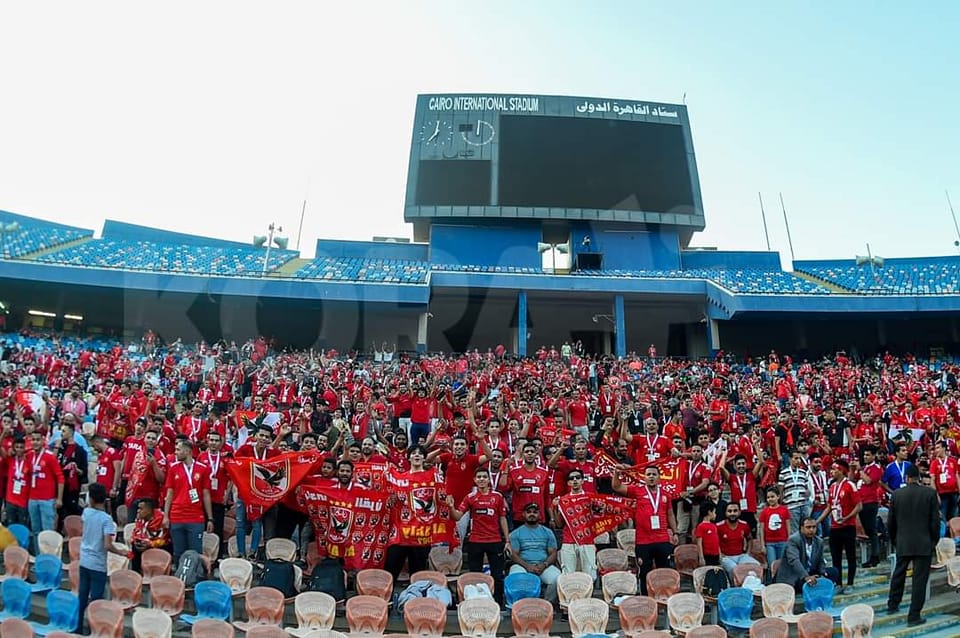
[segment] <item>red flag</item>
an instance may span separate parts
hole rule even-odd
[[[596,537],[615,528],[621,524],[633,518],[636,510],[636,501],[627,497],[598,494],[568,495],[557,498],[557,506],[565,524],[569,529],[577,545],[592,545]]]
[[[345,489],[338,487],[321,487],[314,485],[300,485],[296,492],[305,504],[315,531],[321,550],[331,557],[344,559],[344,569],[353,570],[383,567],[389,537],[390,515],[387,505],[389,494],[384,491],[367,490],[358,488]]]
[[[238,490],[238,496],[246,506],[248,515],[251,520],[257,520],[265,510],[271,507],[282,499],[302,481],[320,467],[323,457],[319,452],[289,452],[264,460],[249,457],[224,459],[225,467]]]
[[[396,502],[390,509],[393,524],[390,542],[405,545],[428,546],[439,543],[446,543],[452,547],[456,545],[455,525],[445,501],[446,491],[444,482],[435,469],[420,472],[402,473],[388,472],[386,476],[390,490],[396,497]]]
[[[354,467],[353,481],[356,485],[365,489],[369,489],[377,491],[385,491],[386,487],[385,474],[389,466],[389,463],[361,462],[355,462]]]

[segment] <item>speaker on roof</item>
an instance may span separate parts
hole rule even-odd
[[[256,247],[262,247],[266,244],[267,240],[267,236],[254,235],[252,244]]]
[[[274,238],[274,243],[278,248],[282,250],[286,250],[288,246],[289,242],[289,238],[285,237],[278,237],[280,236]]]

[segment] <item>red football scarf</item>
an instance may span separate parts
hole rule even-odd
[[[386,490],[386,481],[384,476],[389,464],[385,463],[364,462],[363,461],[354,463],[354,469],[353,480],[356,485],[363,488],[381,492]]]
[[[613,529],[632,518],[636,510],[636,500],[624,497],[600,494],[592,494],[568,495],[557,498],[557,507],[577,545],[592,545],[596,537]]]
[[[409,546],[429,546],[439,543],[445,543],[452,547],[456,547],[455,523],[443,498],[445,491],[444,483],[435,470],[425,470],[411,473],[387,472],[386,477],[390,491],[397,498],[390,509],[392,520],[390,544]]]
[[[390,513],[387,506],[389,495],[384,491],[365,490],[360,488],[320,487],[313,485],[300,485],[297,490],[298,497],[302,499],[310,516],[320,548],[330,557],[343,559],[345,570],[356,570],[383,567],[388,539],[390,523]]]
[[[644,470],[650,466],[658,466],[660,470],[660,484],[672,500],[679,498],[683,488],[682,458],[672,458],[661,459],[651,463],[635,465],[620,471],[622,485],[642,485],[644,481]],[[609,477],[616,471],[619,464],[605,451],[599,451],[595,457],[595,477]]]
[[[289,452],[264,460],[249,457],[224,459],[224,466],[238,490],[238,496],[246,506],[248,517],[252,520],[258,520],[263,512],[281,500],[305,478],[319,468],[324,457],[318,452]]]

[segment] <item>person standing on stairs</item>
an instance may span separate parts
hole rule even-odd
[[[911,600],[907,621],[909,627],[921,625],[926,622],[920,615],[924,605],[932,555],[939,539],[940,525],[940,510],[936,492],[931,488],[919,485],[919,469],[913,464],[906,469],[906,486],[892,494],[888,518],[888,530],[891,542],[896,552],[896,565],[893,572],[887,607],[887,612],[892,614],[897,612],[903,596],[907,569],[912,563],[913,569]]]

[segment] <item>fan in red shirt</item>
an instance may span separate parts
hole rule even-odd
[[[487,463],[488,458],[486,449],[483,455],[467,454],[467,440],[461,435],[457,435],[452,442],[452,452],[448,452],[441,449],[430,452],[428,456],[428,462],[439,461],[444,470],[447,492],[458,502],[462,501],[471,490],[474,484],[476,473],[481,466]],[[481,444],[485,446],[485,441],[481,440]]]
[[[457,505],[452,495],[448,495],[447,502],[451,509],[451,514],[455,520],[459,521],[468,513],[470,517],[470,530],[466,537],[465,549],[469,557],[469,568],[473,573],[482,571],[485,555],[490,568],[490,572],[495,584],[494,598],[499,602],[503,601],[503,576],[505,546],[509,543],[509,533],[506,516],[507,511],[504,497],[499,493],[491,489],[489,472],[484,467],[475,471],[475,481],[476,491],[469,494]]]
[[[526,443],[523,447],[523,465],[501,475],[499,488],[503,491],[512,491],[512,513],[515,528],[524,525],[524,510],[528,504],[535,504],[539,507],[540,519],[541,524],[545,522],[544,511],[546,509],[549,473],[546,469],[537,466],[537,447],[532,443]]]
[[[175,449],[176,461],[170,466],[166,476],[164,511],[164,523],[170,530],[173,547],[173,563],[178,564],[181,555],[189,549],[203,555],[203,531],[213,532],[212,513],[210,489],[210,470],[206,465],[196,462],[193,457],[193,443],[184,436],[177,441]]]
[[[871,550],[870,559],[861,566],[864,567],[874,567],[879,565],[879,541],[876,526],[877,517],[883,491],[880,483],[885,470],[876,463],[876,448],[869,446],[864,449],[863,456],[865,465],[856,474],[854,478],[859,480],[858,493],[862,504],[862,508],[859,514],[859,519],[869,540]]]
[[[122,469],[122,457],[119,451],[109,446],[102,436],[95,435],[90,443],[98,453],[96,482],[101,484],[105,487],[114,507],[119,503],[117,499],[120,495],[120,488]]]
[[[960,486],[960,477],[958,477],[958,463],[956,458],[950,456],[948,448],[948,441],[940,438],[935,445],[935,457],[930,462],[930,471],[935,487],[940,498],[941,512],[945,521],[949,521],[958,514],[958,486]]]
[[[644,420],[645,435],[632,435],[629,431],[626,420],[621,422],[620,437],[631,444],[631,452],[636,465],[644,465],[666,459],[671,457],[674,447],[670,439],[660,434],[656,419],[648,418]]]
[[[29,528],[30,524],[28,505],[31,481],[31,464],[27,461],[26,442],[22,435],[12,435],[6,438],[12,441],[13,455],[5,459],[6,478],[5,501],[6,525],[19,524]]]
[[[595,463],[587,458],[587,445],[586,441],[579,439],[573,445],[574,459],[559,458],[562,453],[564,448],[558,448],[554,458],[548,462],[548,467],[556,467],[559,473],[564,477],[563,481],[566,482],[566,476],[572,471],[576,470],[581,472],[583,476],[583,490],[589,493],[596,493],[595,478]]]
[[[612,488],[615,492],[636,499],[636,511],[635,516],[636,538],[635,551],[640,570],[639,577],[642,595],[647,595],[646,584],[646,575],[654,568],[666,568],[673,553],[673,543],[677,527],[669,495],[659,484],[660,470],[658,466],[649,466],[644,471],[645,482],[644,486],[630,485],[623,485],[620,470],[614,471],[612,479]]]
[[[834,461],[831,472],[834,483],[830,486],[828,506],[817,522],[821,522],[829,516],[831,520],[829,540],[833,565],[842,578],[842,561],[844,552],[847,558],[848,568],[847,586],[853,586],[856,570],[856,518],[863,506],[854,484],[847,478],[849,471],[849,464],[841,459]]]
[[[39,432],[32,432],[31,437],[32,450],[25,458],[30,467],[30,483],[28,508],[34,507],[33,503],[40,503],[36,507],[40,512],[40,516],[31,521],[31,530],[35,536],[41,531],[55,529],[55,511],[62,507],[65,484],[65,478],[57,457],[51,452],[44,449],[44,436]]]
[[[231,455],[223,450],[223,436],[217,432],[211,432],[207,434],[207,449],[198,456],[198,461],[206,465],[210,470],[210,495],[214,532],[221,540],[221,546],[220,555],[223,555],[227,544],[227,540],[223,529],[228,497],[231,492],[231,481],[222,460]]]
[[[134,502],[144,498],[150,498],[156,502],[160,502],[161,492],[161,487],[164,483],[166,475],[167,464],[165,456],[158,446],[158,432],[150,431],[144,435],[144,446],[134,457],[124,498],[129,512],[134,506]]]
[[[751,531],[755,532],[757,524],[756,520],[757,504],[757,479],[765,467],[762,463],[756,464],[752,471],[748,472],[745,456],[739,454],[734,457],[734,474],[730,473],[726,466],[726,451],[723,452],[719,465],[720,469],[730,488],[731,502],[737,503],[739,508],[738,517],[749,525]]]
[[[748,540],[752,534],[750,526],[740,518],[741,511],[737,502],[731,502],[726,505],[725,516],[723,522],[717,522],[717,531],[719,540],[721,559],[721,566],[727,571],[732,583],[735,566],[743,564],[756,564],[758,568],[758,577],[762,577],[762,568],[757,560],[748,554]]]

